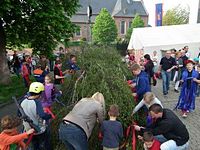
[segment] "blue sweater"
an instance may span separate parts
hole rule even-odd
[[[141,100],[142,100],[143,96],[146,92],[150,92],[151,91],[150,88],[149,79],[147,73],[143,71],[141,71],[141,72],[136,78],[136,92],[138,96],[138,99]]]
[[[121,123],[118,121],[113,121],[107,120],[109,121],[103,121],[101,128],[102,134],[103,132],[103,141],[102,145],[107,148],[115,148],[119,147],[119,144],[120,140],[123,136],[123,129]]]

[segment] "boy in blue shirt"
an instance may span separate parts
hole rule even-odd
[[[103,150],[118,150],[119,148],[119,143],[123,136],[123,131],[122,124],[118,121],[116,120],[119,115],[119,110],[117,105],[111,105],[108,113],[109,117],[109,120],[107,120],[103,121],[101,128],[101,131],[103,135],[103,140],[102,144],[103,146]]]
[[[140,101],[142,100],[144,95],[146,92],[150,92],[151,91],[150,89],[149,78],[146,72],[142,71],[140,65],[138,64],[133,64],[130,68],[130,69],[132,72],[135,77],[136,75],[135,83],[133,83],[131,87],[135,88],[136,89],[136,93],[133,93],[134,98],[135,97],[137,96],[139,102]]]

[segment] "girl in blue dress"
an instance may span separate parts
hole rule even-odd
[[[184,63],[186,63],[186,67],[187,69],[183,71],[182,76],[181,83],[182,81],[182,87],[178,102],[176,108],[181,109],[182,113],[182,117],[187,117],[187,114],[195,109],[195,102],[197,86],[198,84],[197,85],[198,80],[197,79],[199,75],[199,74],[196,70],[195,72],[193,61],[189,60],[188,60]]]

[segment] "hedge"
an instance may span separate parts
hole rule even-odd
[[[91,97],[96,91],[103,93],[105,98],[106,108],[107,111],[111,104],[117,104],[120,109],[120,115],[118,119],[122,124],[125,130],[127,126],[131,124],[132,120],[138,120],[138,116],[133,116],[136,118],[131,118],[131,112],[134,107],[135,103],[131,94],[131,91],[126,82],[126,77],[130,78],[132,76],[126,65],[121,61],[121,57],[118,53],[115,48],[111,47],[97,46],[88,46],[85,51],[84,51],[78,55],[78,63],[81,69],[85,70],[84,78],[80,80],[75,85],[75,77],[66,80],[63,86],[63,101],[70,107],[62,107],[57,104],[54,107],[57,115],[57,119],[53,121],[53,135],[59,135],[58,134],[58,128],[59,124],[64,116],[72,109],[74,104],[79,100],[84,97]],[[90,149],[94,149],[96,150],[100,149],[101,141],[98,140],[98,124],[94,129],[89,141],[89,145]],[[54,149],[62,149],[62,145],[56,141],[59,139],[55,136],[53,138],[54,145]],[[108,117],[105,118],[108,119]]]

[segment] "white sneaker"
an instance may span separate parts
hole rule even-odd
[[[185,118],[187,118],[187,113],[183,113],[182,117]]]

